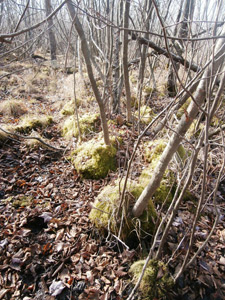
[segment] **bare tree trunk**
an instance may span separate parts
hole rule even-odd
[[[56,40],[55,35],[53,31],[53,21],[51,17],[48,21],[48,27],[49,41],[50,47],[51,61],[56,60]],[[51,14],[52,10],[51,0],[45,0],[45,3],[46,17]]]
[[[188,108],[187,113],[183,115],[177,127],[175,132],[170,139],[153,173],[149,183],[140,196],[133,208],[133,214],[137,217],[141,215],[147,206],[149,200],[153,195],[156,190],[159,186],[162,179],[164,173],[169,163],[180,144],[188,129],[193,121],[197,115],[201,106],[204,102],[207,90],[211,76],[217,76],[217,73],[222,65],[224,61],[225,55],[225,38],[217,40],[215,51],[215,56],[211,58],[213,59],[208,69],[204,72],[201,80],[197,88],[194,98],[196,102],[192,101]],[[225,26],[222,33],[225,34]],[[216,81],[214,79],[214,84]]]
[[[194,11],[195,5],[195,0],[186,0],[184,4],[184,10],[181,19],[181,26],[177,25],[174,31],[174,35],[175,37],[178,30],[178,37],[183,38],[187,38],[188,34],[188,20],[192,19]],[[167,89],[170,97],[174,97],[177,93],[176,79],[176,75],[173,69],[173,67],[171,63],[170,64],[167,82]],[[181,39],[179,47],[178,44],[176,47],[176,41],[174,44],[175,48],[177,51],[178,55],[182,56],[182,55],[184,51],[182,47],[180,46],[181,44],[183,48],[183,43]],[[179,10],[176,22],[179,24],[183,3],[181,2],[180,10]],[[177,63],[173,63],[176,67],[178,72],[180,65]]]
[[[81,48],[85,61],[89,78],[92,88],[99,106],[101,121],[103,132],[104,137],[104,141],[106,145],[109,145],[110,143],[108,128],[107,121],[105,113],[105,109],[104,104],[102,100],[95,80],[91,63],[91,58],[90,60],[91,55],[82,26],[77,16],[73,5],[71,0],[67,1],[67,6],[72,19],[74,20],[74,25],[79,36],[81,41]]]
[[[130,122],[131,122],[132,115],[131,110],[131,96],[129,79],[128,62],[128,32],[126,29],[123,33],[123,67],[124,83],[126,95],[126,103],[127,121]],[[124,15],[123,26],[124,28],[128,28],[129,24],[129,16],[130,4],[130,0],[125,0],[124,5]]]

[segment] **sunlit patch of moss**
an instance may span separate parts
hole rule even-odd
[[[12,100],[6,100],[0,103],[0,114],[9,116],[18,117],[26,113],[27,111],[27,110],[22,100],[16,100],[10,99]]]
[[[33,199],[32,196],[25,196],[26,195],[19,197],[20,198],[14,200],[13,198],[12,201],[12,206],[16,208],[24,207],[29,206],[30,206],[31,203]]]
[[[65,104],[60,112],[63,115],[67,116],[74,115],[75,111],[75,105],[74,100],[72,100],[70,101]],[[80,99],[76,99],[77,108],[78,106],[79,108],[81,101]]]
[[[141,299],[145,300],[149,300],[160,299],[166,296],[167,292],[171,290],[174,284],[174,282],[168,271],[167,267],[163,262],[152,259],[149,262],[146,269],[139,288],[142,295]],[[143,267],[145,263],[145,260],[139,260],[132,264],[130,268],[130,272],[133,276],[134,282],[137,282],[142,272]]]
[[[27,115],[25,116],[24,116],[16,127],[16,131],[22,133],[27,133],[29,132],[33,129],[41,128],[45,128],[51,124],[53,123],[53,119],[51,116],[43,115]]]
[[[143,122],[145,124],[149,124],[155,116],[155,115],[152,109],[148,106],[145,105],[140,107],[140,116],[141,122]],[[136,110],[135,115],[137,119],[138,117],[138,113]]]
[[[91,133],[96,132],[100,124],[100,119],[99,114],[84,114],[79,120],[80,131],[82,135],[87,135]],[[79,133],[76,118],[75,120],[75,116],[71,116],[65,120],[62,130],[62,135],[66,137],[67,138],[71,138],[72,136],[77,137],[78,137]]]
[[[95,200],[93,207],[90,213],[89,217],[91,221],[99,230],[106,229],[106,230],[110,229],[110,231],[117,235],[119,231],[121,219],[123,213],[123,226],[121,227],[120,238],[128,243],[133,241],[132,240],[135,236],[135,232],[141,233],[141,232],[152,234],[154,229],[155,220],[157,216],[154,206],[151,199],[147,208],[143,214],[140,218],[133,218],[131,211],[135,201],[140,195],[143,189],[136,181],[128,180],[123,204],[121,209],[118,214],[118,209],[120,201],[120,197],[123,189],[125,180],[124,179],[120,180],[117,180],[114,185],[109,185],[104,188]]]
[[[117,149],[112,145],[107,145],[101,140],[93,139],[84,143],[80,146],[74,151],[72,153],[70,157],[76,169],[83,178],[96,179],[103,178],[107,175],[110,170],[115,171],[116,167],[116,155]]]
[[[144,145],[144,155],[145,159],[147,162],[151,162],[155,160],[158,160],[161,155],[163,152],[168,142],[168,140],[164,139],[158,139],[153,141],[147,142]]]

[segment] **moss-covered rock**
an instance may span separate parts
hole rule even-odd
[[[140,195],[143,189],[137,182],[130,180],[129,179],[127,184],[124,202],[120,212],[118,214],[118,209],[120,201],[120,195],[123,189],[124,185],[124,179],[120,181],[116,181],[114,185],[109,185],[104,188],[98,196],[95,201],[92,209],[90,213],[89,217],[91,221],[99,230],[106,229],[110,229],[110,231],[117,235],[119,231],[121,219],[123,214],[123,226],[121,227],[120,238],[125,241],[129,244],[135,236],[137,232],[140,238],[141,233],[144,232],[144,234],[152,234],[154,230],[154,226],[157,215],[153,204],[151,199],[147,208],[143,214],[140,218],[134,218],[131,213],[133,205],[135,201]]]
[[[149,106],[145,105],[144,105],[140,107],[140,116],[141,122],[143,122],[145,124],[149,124],[155,116],[155,115],[153,111]],[[137,119],[138,117],[138,112],[135,112],[135,115]]]
[[[117,149],[112,145],[107,145],[101,140],[93,139],[84,143],[74,151],[72,153],[70,157],[76,169],[83,178],[92,179],[96,179],[103,178],[107,175],[110,170],[116,170],[116,155]]]
[[[141,299],[146,300],[160,299],[166,296],[166,293],[174,286],[174,282],[168,271],[166,266],[163,262],[152,259],[149,262],[146,269],[139,288],[142,295]],[[145,260],[139,260],[132,264],[130,268],[130,272],[133,276],[134,282],[137,282],[142,272],[143,267],[145,263]]]
[[[0,103],[0,114],[9,116],[18,117],[26,113],[27,111],[27,110],[22,100],[16,100],[10,99],[12,100],[6,100]]]
[[[100,118],[99,114],[86,114],[80,118],[79,121],[80,130],[82,135],[86,135],[89,133],[91,133],[96,132],[100,124]],[[62,130],[62,135],[66,137],[66,138],[70,138],[74,136],[74,137],[78,137],[79,133],[78,129],[77,122],[74,116],[71,116],[65,120]]]
[[[51,116],[43,115],[27,115],[23,117],[20,122],[15,128],[16,131],[22,133],[27,133],[31,131],[33,129],[41,128],[45,128],[51,124],[53,123],[53,119]]]

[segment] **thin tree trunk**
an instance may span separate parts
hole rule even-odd
[[[67,1],[67,6],[72,19],[74,20],[74,25],[79,36],[81,41],[81,48],[85,61],[89,78],[96,99],[99,107],[102,126],[104,138],[105,145],[109,145],[110,143],[108,128],[107,121],[105,113],[105,109],[104,104],[101,98],[94,76],[90,58],[91,56],[84,32],[81,24],[76,13],[73,5],[71,0]]]
[[[209,82],[211,76],[216,76],[216,74],[220,68],[224,61],[225,55],[225,40],[224,38],[217,41],[215,52],[216,53],[208,69],[204,72],[201,80],[197,88],[196,93],[194,98],[196,102],[192,101],[188,108],[187,113],[183,115],[177,127],[176,132],[172,136],[167,145],[152,175],[149,183],[140,196],[133,208],[133,215],[137,217],[141,215],[147,206],[149,200],[153,195],[156,190],[159,186],[165,171],[174,154],[179,146],[188,129],[195,118],[199,112],[199,108],[203,103],[205,99],[207,89]],[[225,28],[224,26],[223,34],[225,34]]]
[[[123,34],[123,68],[124,82],[126,97],[126,103],[127,121],[130,122],[131,122],[132,115],[131,110],[131,96],[129,79],[128,60],[128,32],[126,29]],[[129,24],[129,16],[130,4],[130,0],[125,0],[124,6],[124,15],[123,26],[124,28],[128,28]]]
[[[51,17],[49,20],[48,18],[48,25],[49,43],[50,47],[51,61],[56,60],[56,40],[55,35],[53,31],[53,21]],[[45,3],[46,17],[50,15],[52,11],[52,9],[51,0],[45,0]]]

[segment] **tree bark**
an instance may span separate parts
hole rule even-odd
[[[180,144],[188,129],[193,121],[197,115],[201,106],[204,102],[207,90],[211,76],[215,77],[220,68],[224,62],[225,56],[225,40],[224,38],[217,41],[215,49],[215,54],[212,58],[212,62],[208,68],[203,74],[202,78],[197,88],[194,98],[196,102],[192,101],[187,110],[187,116],[185,113],[182,117],[177,127],[175,132],[170,139],[152,175],[148,185],[144,190],[135,204],[133,208],[133,214],[135,217],[139,217],[147,206],[149,200],[153,195],[156,190],[159,186],[162,179],[164,173],[169,163]],[[225,25],[222,33],[225,34]],[[215,79],[214,83],[217,81]]]
[[[91,63],[91,58],[90,60],[91,55],[84,32],[84,31],[76,13],[73,5],[71,0],[67,1],[67,6],[72,19],[74,20],[74,25],[79,36],[81,41],[81,48],[85,61],[88,74],[91,85],[96,99],[99,107],[100,113],[101,122],[103,131],[104,141],[106,145],[109,145],[110,143],[108,128],[104,104],[101,97],[95,80]]]
[[[128,60],[128,31],[125,30],[123,34],[123,68],[124,82],[126,97],[126,103],[127,121],[130,122],[131,122],[132,115],[131,110],[131,95],[129,79]],[[129,24],[129,16],[130,4],[130,0],[125,0],[124,6],[124,15],[123,26],[124,28],[128,28]]]
[[[53,19],[51,18],[49,19],[48,20],[48,25],[49,43],[50,47],[51,61],[56,60],[56,40],[55,35],[53,31]],[[51,0],[45,0],[45,4],[46,16],[47,17],[51,14],[52,10]]]

